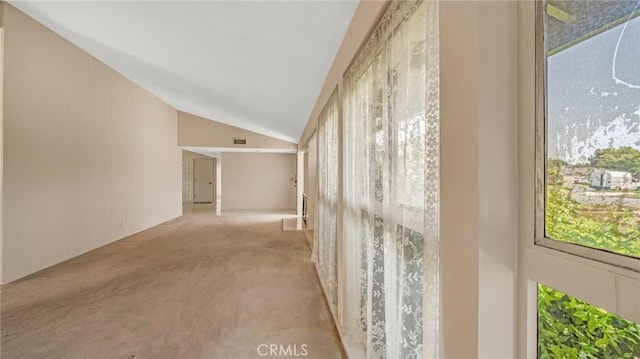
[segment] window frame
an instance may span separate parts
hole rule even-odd
[[[538,0],[535,5],[535,112],[534,116],[535,122],[535,189],[534,200],[535,204],[534,237],[534,245],[543,247],[618,267],[640,273],[640,259],[619,254],[601,249],[584,246],[576,243],[566,242],[545,236],[545,213],[547,180],[546,175],[547,153],[547,128],[546,89],[547,71],[544,40],[544,18],[545,4],[544,0]]]
[[[622,266],[617,261],[638,262],[631,258],[609,253],[614,263],[597,258],[603,251],[588,248],[587,255],[575,254],[576,250],[586,249],[578,245],[551,240],[551,245],[537,243],[539,206],[537,202],[540,183],[536,183],[538,174],[540,142],[539,135],[544,133],[538,128],[544,119],[540,119],[541,112],[542,86],[544,82],[539,70],[544,63],[540,45],[543,40],[539,23],[542,19],[542,5],[537,1],[518,2],[515,17],[517,30],[516,43],[518,83],[514,86],[517,90],[517,138],[516,143],[518,164],[517,177],[519,232],[518,236],[517,323],[517,356],[529,359],[538,359],[537,317],[538,313],[537,292],[537,283],[542,283],[630,320],[640,321],[640,263],[634,263],[631,270]],[[561,249],[553,248],[558,242]]]

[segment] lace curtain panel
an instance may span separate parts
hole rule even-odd
[[[439,246],[438,241],[439,177],[439,97],[438,6],[436,1],[407,2],[401,1],[392,3],[362,51],[345,75],[344,132],[344,176],[343,247],[345,291],[340,320],[343,334],[349,342],[359,342],[365,349],[368,358],[437,358],[439,351]]]
[[[319,115],[317,132],[318,146],[318,209],[316,217],[313,252],[312,256],[316,264],[320,279],[325,290],[333,313],[337,316],[337,253],[336,248],[337,226],[338,151],[338,102],[336,89]]]

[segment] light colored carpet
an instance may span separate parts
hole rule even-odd
[[[289,346],[301,354],[304,343],[308,358],[330,359],[344,356],[312,264],[309,251],[302,232],[282,232],[282,215],[231,215],[215,216],[205,212],[187,215],[1,287],[1,358],[154,358],[218,358],[222,359],[265,358],[256,352],[260,344]]]

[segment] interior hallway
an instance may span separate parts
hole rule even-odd
[[[309,249],[302,232],[281,232],[281,215],[232,215],[214,216],[207,212],[197,211],[3,286],[1,322],[1,353],[3,358],[260,358],[256,348],[261,344],[297,345],[298,353],[306,343],[309,358],[343,358],[340,343],[311,261]]]

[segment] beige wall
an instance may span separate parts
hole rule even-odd
[[[4,281],[8,282],[181,215],[180,181],[180,151],[177,145],[177,111],[4,2],[5,12],[5,32],[4,195]]]
[[[199,147],[228,147],[249,148],[272,149],[285,149],[294,150],[298,147],[296,144],[284,141],[268,136],[260,134],[224,124],[197,116],[182,112],[178,112],[178,143],[180,146]],[[234,138],[244,139],[248,140],[246,145],[233,145]]]
[[[216,181],[216,159],[200,154],[184,150],[182,150],[182,203],[193,203],[193,198],[194,194],[193,189],[193,172],[194,164],[193,160],[197,158],[211,158],[214,162],[214,181]],[[213,198],[216,198],[216,186],[213,186]]]
[[[256,153],[222,153],[222,210],[296,210],[296,194],[294,184],[296,176],[296,154]]]
[[[4,231],[2,206],[4,189],[3,180],[3,152],[4,144],[3,146],[4,110],[4,94],[3,89],[4,85],[4,28],[1,27],[3,7],[0,4],[0,285],[3,281],[3,235]]]
[[[491,1],[482,4],[478,10],[479,25],[476,32],[479,36],[479,83],[483,85],[478,90],[478,114],[480,126],[478,130],[479,232],[478,264],[479,270],[478,357],[483,358],[517,357],[517,341],[513,333],[517,332],[517,304],[518,248],[516,239],[518,235],[517,150],[517,68],[516,15],[517,3],[513,1]]]

